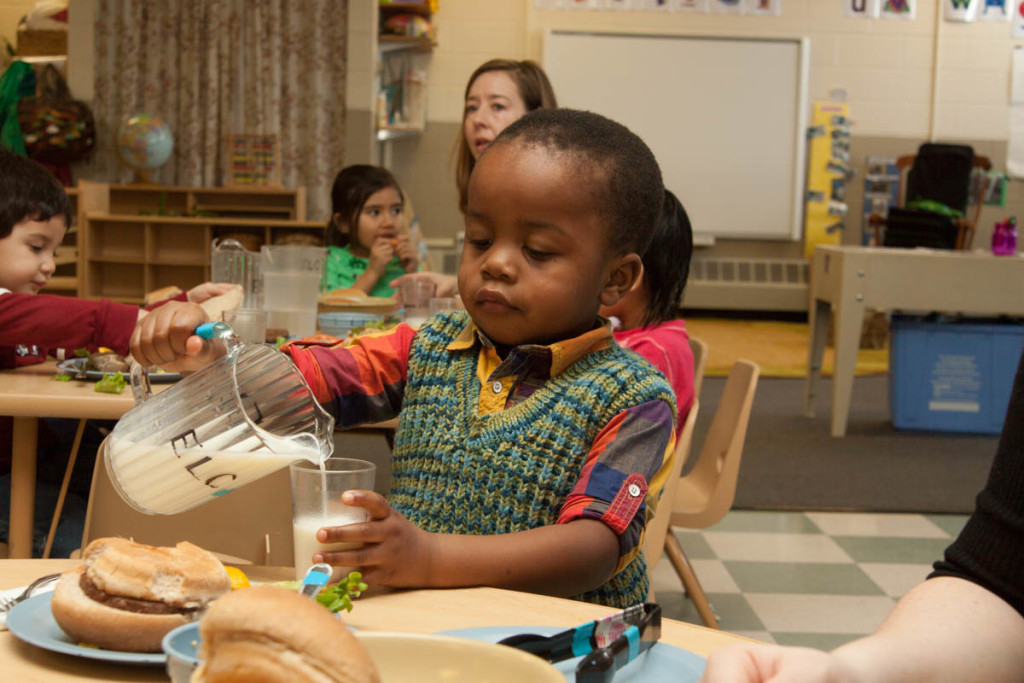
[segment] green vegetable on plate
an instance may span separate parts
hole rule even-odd
[[[94,385],[94,391],[101,392],[118,394],[122,393],[127,384],[122,373],[104,373],[103,377]]]
[[[353,607],[352,598],[358,598],[368,585],[362,582],[362,576],[360,572],[355,571],[350,573],[346,578],[334,585],[324,587],[314,598],[332,612],[337,612],[343,610],[351,612]],[[301,585],[299,581],[280,581],[269,584],[274,586],[297,591]]]

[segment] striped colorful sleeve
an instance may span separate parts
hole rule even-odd
[[[616,571],[625,567],[639,550],[647,520],[652,517],[670,469],[675,439],[672,406],[663,400],[653,400],[621,412],[598,434],[581,470],[580,476],[560,512],[558,523],[567,523],[580,518],[601,520],[619,536],[619,564]]]
[[[292,359],[310,386],[315,396],[334,416],[339,427],[348,427],[387,420],[397,416],[401,408],[408,367],[408,357],[415,330],[403,323],[384,332],[360,336],[347,345],[328,347],[289,348]]]

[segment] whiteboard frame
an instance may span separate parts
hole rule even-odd
[[[792,205],[792,223],[787,235],[747,234],[740,232],[723,235],[712,235],[712,239],[748,239],[766,241],[798,241],[802,239],[803,233],[807,155],[807,131],[809,112],[810,39],[806,37],[761,37],[689,34],[552,29],[545,30],[541,63],[547,65],[547,56],[550,52],[549,44],[553,35],[589,36],[619,38],[641,38],[769,43],[788,43],[797,46],[797,71],[796,116],[794,136],[794,158],[791,199]]]

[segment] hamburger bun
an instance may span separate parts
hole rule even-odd
[[[376,667],[365,648],[339,619],[317,602],[290,590],[268,586],[258,586],[233,592],[213,604],[200,621],[201,644],[199,651],[200,666],[193,674],[192,683],[225,683],[229,681],[245,681],[255,683],[378,683],[380,679]]]
[[[196,619],[200,610],[230,589],[230,579],[222,564],[210,553],[190,543],[182,542],[174,548],[152,547],[117,538],[95,540],[87,546],[84,555],[85,565],[64,573],[54,591],[51,608],[55,621],[71,638],[107,649],[136,652],[160,652],[162,637],[170,630]]]

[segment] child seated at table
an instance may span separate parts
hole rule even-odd
[[[663,208],[651,242],[642,256],[644,271],[639,283],[614,305],[601,307],[601,315],[611,319],[614,338],[620,345],[641,355],[665,375],[675,393],[680,419],[686,416],[694,400],[694,361],[685,324],[679,317],[679,302],[686,284],[693,247],[691,223],[682,204],[671,191],[666,190]]]
[[[676,412],[671,387],[648,362],[618,346],[597,314],[601,305],[613,306],[641,275],[640,255],[653,232],[665,196],[659,168],[649,148],[625,127],[590,112],[550,109],[530,113],[505,129],[480,157],[471,177],[459,286],[466,310],[436,314],[417,331],[405,324],[380,334],[361,337],[349,346],[290,348],[290,353],[317,396],[345,427],[400,416],[393,453],[390,499],[370,491],[348,491],[342,500],[368,510],[369,522],[319,530],[320,542],[363,542],[358,549],[318,553],[315,559],[339,566],[359,566],[369,584],[403,587],[493,586],[565,596],[621,607],[645,600],[649,584],[640,542],[671,465]],[[132,339],[132,354],[146,362],[198,368],[224,350],[192,334],[205,317],[200,307],[171,303],[142,320]]]
[[[66,193],[54,175],[38,163],[0,149],[0,370],[45,362],[46,357],[85,348],[94,351],[101,345],[123,355],[127,355],[129,340],[137,322],[146,312],[138,307],[105,300],[97,301],[39,293],[55,272],[55,254],[71,222],[71,205]],[[40,423],[38,477],[42,481],[61,481],[70,446],[69,431],[73,434],[75,421],[50,420]],[[10,417],[0,417],[0,507],[9,508],[5,501],[11,463],[12,422]],[[230,285],[204,283],[187,292],[188,301],[201,302],[225,291]],[[88,456],[80,458],[76,473],[83,473],[76,480],[76,489],[87,494],[92,466]],[[38,514],[43,536],[34,534],[41,544],[49,525],[49,514]],[[0,512],[0,540],[7,537],[7,515]],[[49,497],[41,494],[39,500],[42,505]]]

